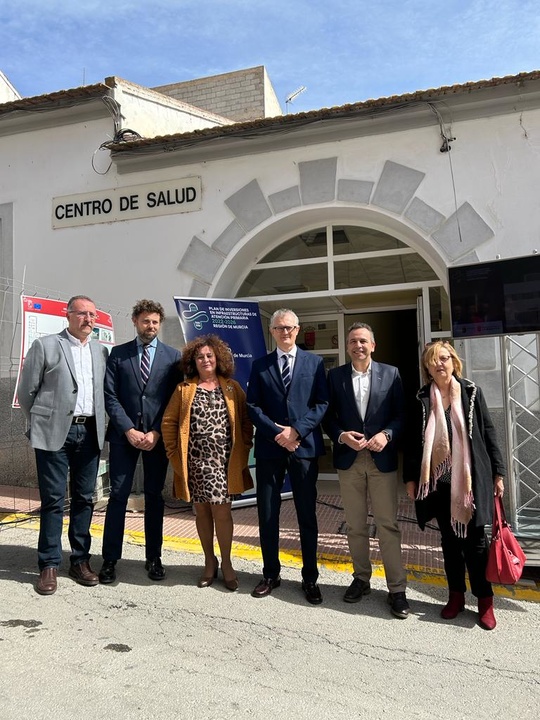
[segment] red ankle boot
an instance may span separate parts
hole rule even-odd
[[[441,611],[440,616],[445,619],[453,619],[461,612],[465,609],[465,597],[463,592],[451,591],[450,590],[448,603],[446,605]]]
[[[486,630],[493,630],[496,626],[496,621],[493,609],[493,597],[487,597],[478,599],[479,625]]]

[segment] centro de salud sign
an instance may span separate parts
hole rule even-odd
[[[201,194],[201,177],[194,177],[155,183],[145,184],[75,195],[53,198],[52,209],[52,229],[121,221],[201,210],[202,205]]]

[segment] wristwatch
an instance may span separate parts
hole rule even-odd
[[[385,430],[381,433],[385,436],[388,443],[391,441],[391,437],[389,432]]]

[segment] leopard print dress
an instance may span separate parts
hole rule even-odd
[[[193,502],[221,504],[230,502],[232,498],[228,495],[227,476],[228,461],[231,450],[231,440],[230,425],[224,397],[220,386],[211,391],[198,386],[191,406],[190,425],[190,433],[188,447],[188,483]]]

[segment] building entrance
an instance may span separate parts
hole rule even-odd
[[[298,346],[322,356],[326,370],[350,361],[346,351],[347,329],[355,322],[365,322],[371,326],[374,332],[376,343],[374,359],[398,367],[403,381],[407,407],[411,407],[416,402],[415,395],[419,386],[418,342],[417,331],[417,308],[413,308],[364,312],[360,310],[349,313],[302,313],[293,302],[282,304],[292,309],[299,317],[301,328],[298,338]],[[323,479],[338,479],[332,466],[329,440],[327,454],[321,461],[320,474]],[[260,304],[264,325],[278,305],[262,301]],[[268,349],[272,349],[270,333],[268,333]]]
[[[418,366],[420,347],[434,336],[440,337],[451,336],[447,297],[442,283],[429,263],[403,241],[374,227],[330,224],[306,229],[291,237],[277,239],[249,270],[237,289],[236,296],[258,300],[264,318],[268,319],[277,308],[289,307],[298,315],[301,325],[298,341],[304,348],[322,356],[327,370],[348,361],[346,350],[347,328],[355,321],[367,322],[373,329],[376,341],[375,358],[379,361],[398,366],[401,374],[408,404],[412,404],[420,382]],[[323,474],[334,474],[329,453],[324,462]],[[267,348],[272,349],[272,339],[267,329]]]

